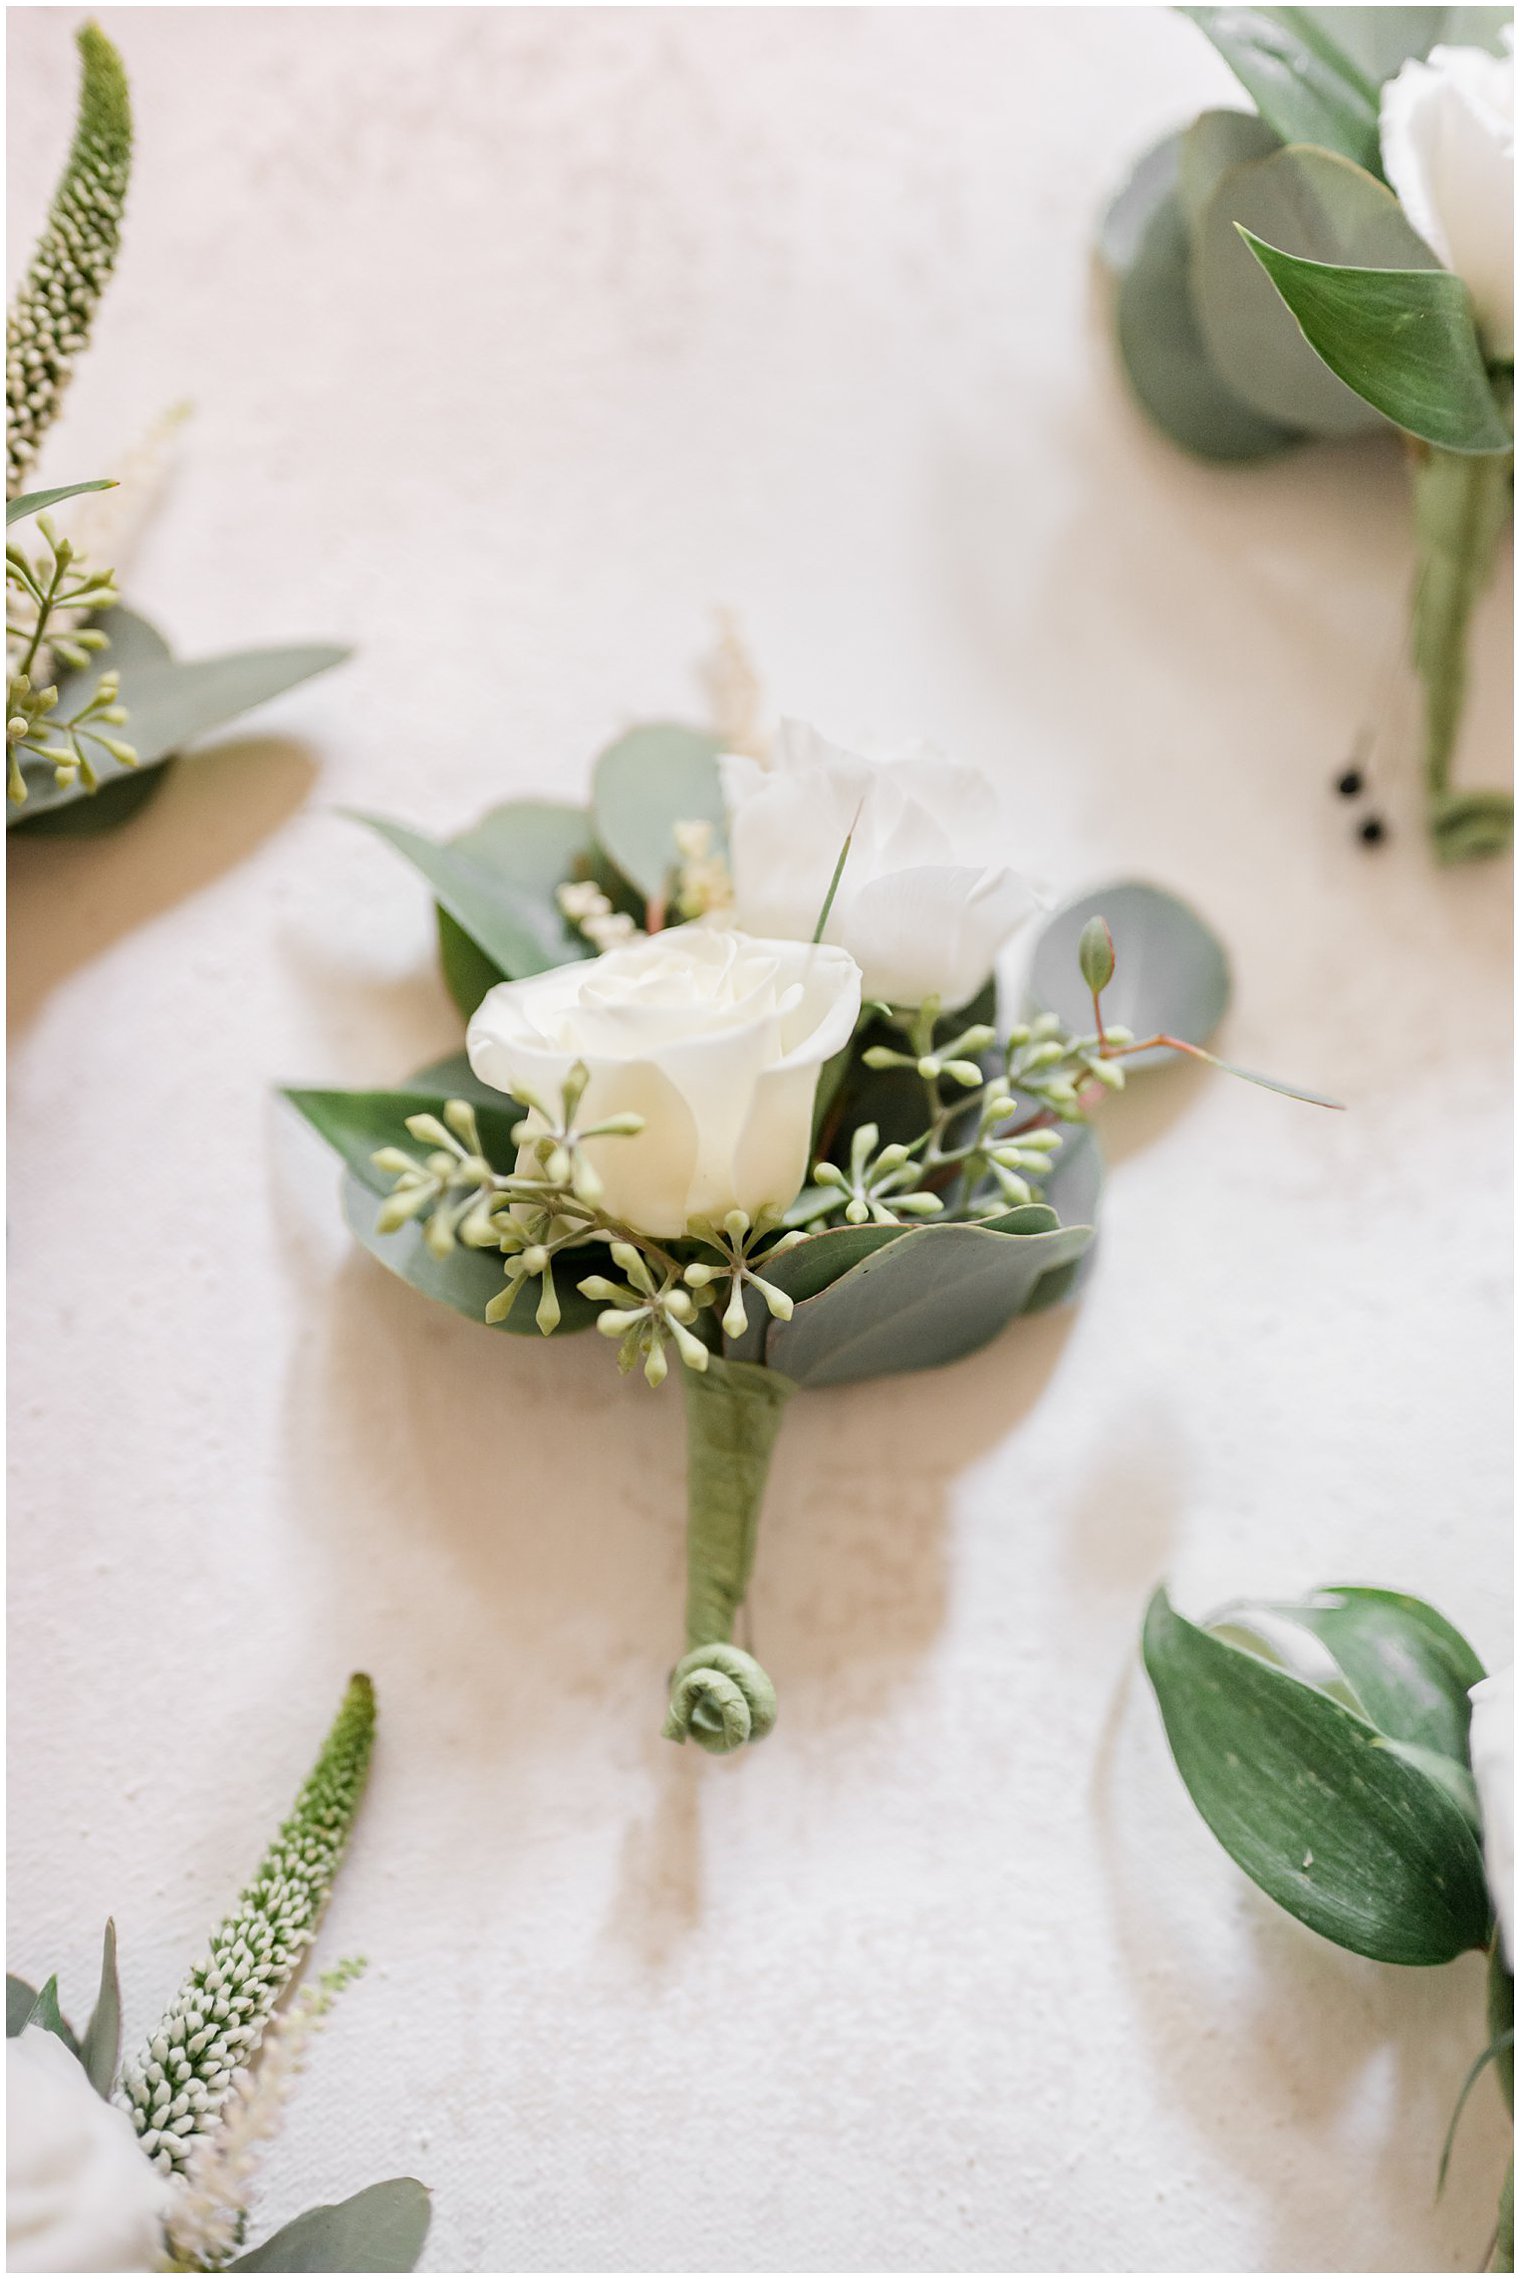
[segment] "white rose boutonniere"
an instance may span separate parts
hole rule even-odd
[[[656,1238],[679,1238],[694,1220],[785,1210],[805,1183],[815,1096],[822,1064],[848,1044],[859,1012],[862,980],[853,958],[839,947],[750,937],[695,925],[669,929],[587,962],[578,962],[491,989],[470,1021],[467,1044],[471,1065],[483,1081],[531,1105],[557,1100],[578,1062],[589,1074],[576,1111],[584,1157],[607,1215]],[[528,1118],[532,1131],[547,1129],[540,1112]]]
[[[1230,993],[1224,950],[1193,911],[1152,887],[1120,882],[1053,919],[1020,994],[998,1010],[994,960],[1034,898],[998,857],[994,796],[976,772],[930,758],[873,767],[797,725],[784,729],[773,769],[732,756],[745,724],[732,714],[705,730],[672,721],[633,725],[596,759],[588,808],[512,799],[446,843],[382,818],[365,818],[424,875],[438,903],[445,975],[467,1025],[466,1049],[390,1092],[292,1088],[286,1096],[344,1161],[344,1210],[358,1239],[413,1288],[494,1329],[561,1338],[591,1329],[614,1345],[619,1370],[683,1386],[688,1451],[686,1645],[670,1676],[665,1734],[720,1755],[765,1737],[777,1717],[772,1681],[735,1627],[749,1586],[770,1451],[793,1394],[952,1363],[1073,1290],[1091,1242],[1101,1169],[1084,1126],[1135,1061],[1186,1054],[1224,1068],[1205,1047]]]
[[[842,749],[805,724],[788,720],[781,725],[771,766],[731,753],[720,762],[728,825],[735,922],[756,934],[811,941],[847,833],[852,839],[823,938],[846,949],[860,966],[866,997],[910,1008],[934,998],[948,1010],[966,1005],[990,978],[999,950],[1038,905],[1033,891],[1013,870],[986,859],[998,842],[997,801],[984,775],[930,752],[877,765]]]
[[[1514,182],[1513,53],[1495,55],[1479,48],[1436,46],[1426,60],[1410,59],[1382,91],[1381,134],[1384,170],[1412,225],[1445,265],[1461,277],[1471,292],[1484,349],[1494,361],[1511,361],[1514,349]]]
[[[30,2027],[7,2042],[7,2257],[9,2269],[37,2272],[146,2271],[159,2267],[164,2257],[163,2219],[169,2196],[168,2182],[141,2153],[130,2118],[99,2095],[76,2057],[54,2034]]]

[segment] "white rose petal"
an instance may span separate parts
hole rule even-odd
[[[805,1182],[814,1103],[821,1065],[848,1043],[858,1016],[862,986],[854,960],[838,947],[761,939],[695,924],[666,930],[626,948],[491,989],[470,1021],[466,1045],[476,1075],[506,1093],[527,1091],[552,1104],[577,1060],[591,1076],[576,1117],[582,1128],[631,1110],[645,1119],[640,1134],[592,1139],[584,1152],[604,1184],[603,1205],[609,1215],[653,1237],[679,1237],[694,1217],[721,1219],[729,1210],[785,1209]]]
[[[769,768],[738,754],[721,759],[736,922],[757,935],[811,941],[847,833],[854,834],[823,938],[848,950],[861,968],[865,996],[909,1007],[936,996],[948,1011],[968,1003],[990,977],[999,949],[1036,906],[1034,892],[1011,870],[986,859],[998,836],[997,803],[986,777],[930,753],[876,765],[842,749],[802,723],[783,721]]]
[[[1487,1678],[1471,1689],[1470,1757],[1480,1805],[1486,1873],[1507,1961],[1513,1966],[1515,1926],[1514,1896],[1515,1734],[1514,1673],[1512,1669]]]
[[[1409,60],[1382,91],[1381,144],[1385,173],[1410,222],[1446,266],[1460,275],[1470,290],[1485,351],[1495,361],[1510,361],[1514,347],[1514,185],[1513,54],[1493,55],[1478,48],[1436,46],[1427,61]]]
[[[129,2116],[99,2097],[79,2062],[57,2037],[33,2026],[7,2042],[7,2269],[22,2272],[100,2272],[149,2271],[162,2267],[164,2256],[163,2214],[168,2202],[169,2184],[139,2148]]]

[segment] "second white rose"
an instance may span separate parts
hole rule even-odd
[[[997,801],[984,775],[932,753],[876,764],[848,752],[800,722],[783,721],[769,768],[741,755],[721,759],[737,924],[759,934],[811,941],[847,833],[854,833],[823,938],[848,950],[862,969],[865,996],[910,1008],[936,997],[947,1012],[967,1004],[989,979],[1000,948],[1038,904],[1031,887],[1009,868],[986,859],[998,836]]]
[[[501,1091],[553,1103],[577,1061],[590,1073],[576,1119],[582,1128],[628,1112],[644,1119],[641,1132],[587,1141],[585,1156],[603,1184],[602,1204],[610,1216],[655,1238],[679,1238],[693,1219],[785,1209],[806,1181],[813,1110],[821,1067],[850,1039],[859,1011],[862,981],[854,959],[839,947],[770,940],[693,924],[661,932],[626,948],[491,989],[470,1021],[466,1045],[475,1074]]]
[[[1427,60],[1410,60],[1383,90],[1381,114],[1382,155],[1387,177],[1410,222],[1447,267],[1468,285],[1486,352],[1493,360],[1510,361],[1514,345],[1514,199],[1513,56],[1474,48],[1436,46]]]

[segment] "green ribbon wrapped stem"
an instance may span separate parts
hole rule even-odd
[[[1423,753],[1430,829],[1439,860],[1453,862],[1505,851],[1513,836],[1513,802],[1509,792],[1493,790],[1460,791],[1451,785],[1451,768],[1466,697],[1468,632],[1471,615],[1491,573],[1493,559],[1510,510],[1514,459],[1507,455],[1470,456],[1432,448],[1421,452],[1415,463],[1414,490],[1417,568],[1412,617],[1412,656],[1423,689]]]
[[[731,1643],[735,1618],[747,1592],[754,1561],[759,1514],[777,1430],[795,1383],[777,1370],[713,1357],[704,1372],[684,1371],[688,1449],[688,1580],[686,1622],[687,1650],[673,1672],[665,1736],[680,1743],[688,1739],[717,1755],[763,1738],[775,1722],[777,1700],[770,1680],[754,1657]]]

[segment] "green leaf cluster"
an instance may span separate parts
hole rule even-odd
[[[1341,437],[1395,426],[1439,449],[1462,453],[1508,455],[1512,431],[1485,364],[1465,284],[1440,265],[1381,178],[1377,120],[1383,81],[1441,40],[1495,44],[1507,10],[1187,8],[1256,104],[1255,114],[1210,110],[1144,157],[1109,209],[1099,242],[1115,281],[1115,324],[1122,362],[1140,403],[1171,438],[1200,457],[1223,461],[1265,458],[1315,436]]]
[[[1416,1597],[1346,1585],[1328,1588],[1303,1601],[1232,1609],[1204,1627],[1190,1623],[1157,1591],[1145,1619],[1143,1657],[1179,1771],[1198,1810],[1227,1852],[1270,1898],[1307,1926],[1352,1952],[1392,1963],[1433,1966],[1491,1944],[1494,1925],[1484,1875],[1468,1750],[1469,1690],[1485,1674],[1469,1643],[1432,1607]]]

